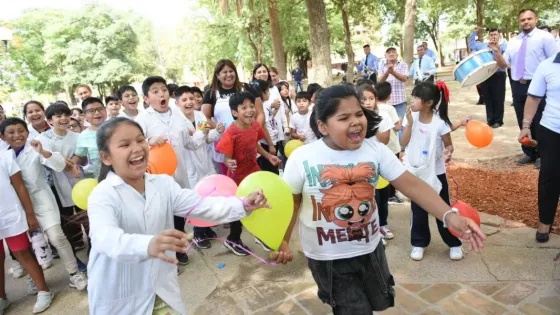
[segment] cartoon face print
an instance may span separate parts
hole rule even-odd
[[[322,168],[320,175],[320,180],[324,183],[333,186],[328,189],[319,190],[324,194],[321,203],[323,208],[327,210],[328,214],[328,219],[341,227],[353,229],[362,229],[370,220],[375,211],[374,192],[374,188],[370,182],[376,175],[376,171],[372,164],[366,163],[361,163],[354,167],[349,167],[334,165],[329,165]]]

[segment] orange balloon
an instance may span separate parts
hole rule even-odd
[[[462,201],[458,201],[452,205],[453,206],[450,207],[455,208],[459,211],[459,215],[472,219],[479,227],[481,223],[481,221],[480,216],[476,210],[466,203]],[[454,229],[449,228],[450,233],[459,238],[460,238],[460,234],[453,230]]]
[[[175,172],[178,162],[177,157],[172,147],[169,143],[164,143],[164,144],[156,146],[151,147],[150,149],[148,161],[147,172],[151,174],[166,174],[172,176]]]
[[[467,123],[466,130],[466,136],[468,141],[474,146],[480,148],[488,146],[492,142],[493,136],[493,132],[492,128],[485,123],[478,121],[471,121]]]

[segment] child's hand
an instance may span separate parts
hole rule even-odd
[[[26,217],[28,226],[29,227],[29,231],[34,231],[39,230],[39,223],[37,218],[35,214],[33,213],[26,213]]]
[[[243,199],[246,211],[251,211],[262,208],[272,208],[267,204],[267,200],[262,190],[258,190],[253,192]]]
[[[413,122],[413,120],[411,107],[410,105],[407,109],[406,113],[406,117],[409,124]]]
[[[270,163],[274,166],[279,166],[281,164],[281,160],[275,155],[270,154],[267,158]]]
[[[224,124],[220,122],[220,124],[219,122],[216,128],[217,130],[220,134],[224,132],[225,130],[225,126]]]
[[[299,135],[299,140],[303,142],[305,142],[306,138],[304,135]]]
[[[209,135],[208,134],[211,128],[210,127],[207,123],[204,123],[200,129],[205,135]]]
[[[231,172],[234,172],[235,171],[237,167],[236,160],[232,159],[229,160],[225,162],[227,163],[225,163],[228,168]]]
[[[170,257],[165,254],[167,250],[175,252],[185,253],[188,245],[187,235],[183,232],[173,229],[165,230],[161,232],[157,235],[152,238],[149,243],[147,252],[150,257],[157,258],[169,263],[178,264],[178,260],[174,257]]]
[[[78,165],[74,165],[69,171],[71,176],[75,178],[80,178],[82,174],[81,175],[81,170],[79,166]]]
[[[270,260],[280,264],[287,264],[287,263],[292,261],[293,259],[293,255],[290,250],[289,245],[286,241],[282,241],[282,242],[278,251],[276,252],[271,253]]]
[[[277,152],[276,147],[272,146],[270,147],[269,148],[269,152],[271,155],[276,156]]]
[[[30,144],[32,147],[36,152],[41,154],[43,150],[43,147],[41,142],[37,140],[32,140],[31,139]]]
[[[469,247],[476,252],[479,252],[484,246],[484,240],[486,239],[486,235],[482,231],[480,228],[472,219],[461,216],[457,214],[449,214],[446,218],[447,223],[448,227],[452,229],[459,234],[461,239],[469,241]]]
[[[450,162],[452,158],[453,148],[452,146],[448,146],[450,147],[446,147],[443,154],[444,154],[445,162],[445,163],[449,163]]]
[[[189,129],[188,131],[190,136],[194,135],[195,131],[196,130]]]
[[[66,163],[65,170],[66,171],[72,171],[72,167],[73,169],[76,165],[72,160],[66,157],[64,157]]]
[[[167,143],[167,138],[163,136],[158,136],[160,137],[153,137],[149,139],[149,145],[152,146],[156,146],[164,144],[166,141]]]
[[[280,99],[276,99],[271,105],[271,107],[275,109],[279,109],[280,107]]]

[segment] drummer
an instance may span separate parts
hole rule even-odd
[[[513,101],[519,128],[521,129],[524,122],[523,117],[528,88],[534,73],[540,62],[555,55],[558,49],[552,35],[545,31],[537,29],[536,26],[538,19],[536,12],[531,9],[524,9],[519,12],[518,18],[522,32],[508,43],[508,47],[503,55],[497,42],[492,42],[487,46],[495,52],[494,58],[497,62],[499,67],[504,69],[511,64]],[[540,169],[540,163],[539,154],[536,148],[529,147],[521,145],[525,156],[516,162],[520,165],[535,163],[535,168]],[[537,131],[534,127],[539,125],[543,110],[546,102],[544,96],[539,105],[532,122],[527,122],[531,124],[531,131],[534,138],[539,141]]]
[[[426,81],[434,83],[434,76],[437,70],[434,60],[432,58],[425,55],[426,51],[424,45],[417,45],[417,52],[418,58],[411,64],[409,76],[413,78],[416,85],[422,82]]]
[[[503,125],[504,109],[506,82],[506,69],[498,68],[494,74],[481,84],[483,99],[486,108],[487,124],[493,128],[498,128]],[[484,42],[476,43],[476,36],[480,29],[477,25],[469,36],[469,48],[473,51],[488,50],[488,43]],[[489,42],[500,42],[500,33],[498,29],[493,28],[488,30]],[[505,52],[507,46],[505,42],[500,45],[500,50],[502,54]]]

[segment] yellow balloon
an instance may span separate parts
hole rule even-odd
[[[374,188],[378,189],[382,189],[388,186],[389,185],[389,181],[388,181],[384,178],[380,176],[379,176],[376,187]]]
[[[286,157],[289,157],[293,151],[294,151],[298,148],[304,145],[304,144],[302,141],[298,140],[290,140],[285,146],[284,150]]]
[[[264,208],[255,210],[247,217],[240,219],[244,227],[268,246],[274,250],[278,250],[292,218],[294,206],[292,192],[287,183],[274,173],[265,171],[259,171],[248,176],[240,183],[236,195],[239,197],[245,197],[255,190],[262,189],[271,208]]]
[[[84,179],[75,184],[72,190],[72,199],[76,206],[84,210],[87,210],[88,202],[88,198],[95,187],[99,182],[95,179],[90,178],[88,179]]]

